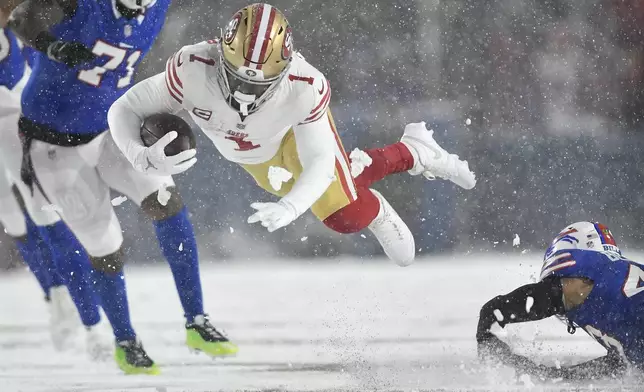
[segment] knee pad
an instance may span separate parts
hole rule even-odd
[[[166,219],[176,215],[183,209],[183,202],[179,193],[177,192],[176,187],[170,187],[166,189],[171,195],[166,205],[162,205],[157,199],[158,195],[158,191],[153,193],[144,199],[141,204],[142,210],[152,219],[156,221]]]
[[[92,256],[90,258],[91,263],[94,269],[105,273],[112,274],[118,273],[122,271],[124,266],[124,258],[122,249],[119,249],[118,251],[108,255],[100,257],[96,257]]]
[[[323,221],[326,226],[339,233],[346,234],[359,232],[367,227],[377,216],[380,208],[380,203],[376,196],[367,188],[358,188],[358,197],[355,201],[332,214]]]

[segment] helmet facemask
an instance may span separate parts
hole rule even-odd
[[[243,115],[247,115],[255,111],[273,96],[281,81],[288,72],[290,64],[277,76],[269,79],[263,79],[263,71],[245,67],[241,67],[236,71],[226,60],[220,52],[220,58],[217,75],[218,84],[226,100],[233,108],[237,110]]]

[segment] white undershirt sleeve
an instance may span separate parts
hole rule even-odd
[[[298,216],[307,210],[322,196],[334,179],[335,169],[335,138],[334,133],[325,115],[322,119],[311,123],[294,126],[294,134],[296,142],[298,155],[303,171],[291,190],[283,199],[291,203],[295,208]]]
[[[138,154],[145,148],[140,136],[140,128],[145,118],[157,113],[177,113],[182,109],[182,105],[169,94],[165,80],[165,73],[160,73],[137,84],[129,90],[112,105],[108,113],[108,123],[113,138],[116,144],[130,162],[133,163]]]

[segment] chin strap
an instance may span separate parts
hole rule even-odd
[[[256,100],[256,96],[242,93],[238,91],[234,91],[233,96],[234,100],[238,103],[239,107],[239,111],[242,115],[247,116],[249,112],[249,107],[253,105]]]

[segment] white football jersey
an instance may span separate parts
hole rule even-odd
[[[278,152],[282,139],[291,128],[319,120],[325,115],[330,101],[330,86],[324,75],[298,54],[294,55],[288,73],[279,83],[273,96],[269,99],[254,112],[245,117],[229,106],[224,97],[217,82],[217,64],[220,60],[215,40],[201,43],[184,47],[168,60],[166,67],[166,86],[170,94],[189,113],[196,123],[212,141],[221,154],[228,160],[243,164],[256,164],[268,161]]]

